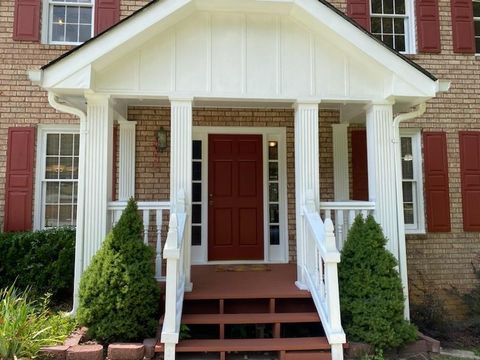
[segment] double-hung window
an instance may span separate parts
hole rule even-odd
[[[43,29],[44,33],[48,34],[46,37],[44,34],[44,42],[55,44],[79,44],[85,42],[93,36],[93,10],[94,0],[45,0],[44,11],[44,21],[46,25]]]
[[[407,129],[402,129],[400,134],[401,146],[402,187],[403,189],[403,207],[405,227],[406,233],[425,233],[425,228],[423,194],[422,161],[421,154],[421,140],[420,131]]]
[[[480,0],[474,0],[473,3],[473,15],[475,30],[475,45],[476,53],[480,55]]]
[[[413,20],[413,7],[412,0],[371,0],[371,33],[390,47],[400,52],[407,53],[415,53],[414,27]]]
[[[77,127],[71,127],[63,129],[47,128],[40,128],[38,140],[37,169],[36,204],[36,228],[44,228],[66,226],[76,226],[78,180],[79,152],[79,133]]]

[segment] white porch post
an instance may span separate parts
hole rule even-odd
[[[184,264],[185,268],[185,286],[187,291],[191,291],[192,287],[191,278],[191,203],[192,165],[192,107],[193,99],[177,99],[171,98],[171,142],[170,147],[171,151],[170,162],[170,194],[171,210],[176,211],[179,192],[185,193],[185,205],[187,216],[187,221],[185,227],[185,260]]]
[[[370,201],[375,202],[375,217],[382,227],[384,233],[388,240],[387,249],[399,260],[398,246],[397,201],[396,191],[394,139],[393,114],[392,102],[372,103],[367,110],[366,128],[367,132],[367,148],[369,183],[369,193]]]
[[[332,124],[333,140],[333,155],[334,177],[334,197],[335,201],[340,201],[349,200],[349,170],[348,147],[348,123]]]
[[[295,182],[296,214],[296,238],[297,260],[297,286],[301,288],[306,288],[304,276],[304,268],[306,261],[306,247],[305,241],[306,225],[303,213],[303,208],[306,202],[306,197],[308,192],[313,192],[313,199],[317,209],[320,201],[319,170],[319,101],[297,101],[294,106],[295,112],[294,128],[295,136]]]
[[[135,138],[136,122],[132,121],[127,121],[121,120],[119,123],[119,184],[118,200],[125,201],[134,196],[135,196]]]

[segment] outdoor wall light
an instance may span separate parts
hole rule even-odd
[[[157,143],[158,151],[164,151],[167,147],[167,131],[162,127],[161,126],[157,133]]]

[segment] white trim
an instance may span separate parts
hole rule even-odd
[[[286,152],[286,128],[282,127],[226,127],[194,126],[192,140],[202,140],[202,237],[201,246],[192,246],[192,264],[241,264],[276,263],[288,263],[289,256],[288,247],[288,216],[287,175]],[[208,134],[253,134],[262,135],[263,165],[264,239],[264,259],[256,261],[208,261],[208,150]],[[280,241],[280,245],[269,245],[268,223],[269,225],[268,213],[268,140],[274,140],[278,141],[279,159],[279,183]]]
[[[37,126],[36,153],[36,161],[34,205],[34,229],[39,230],[43,228],[43,221],[42,217],[43,213],[43,202],[44,198],[42,182],[43,182],[43,175],[45,172],[46,142],[47,134],[56,133],[67,133],[78,134],[80,133],[80,129],[79,125],[69,124],[41,124]]]
[[[415,187],[416,190],[414,196],[414,212],[415,224],[405,224],[405,234],[426,234],[425,221],[424,202],[423,179],[423,171],[421,143],[421,129],[404,128],[400,128],[400,138],[405,137],[410,137],[412,140],[412,145],[413,167]],[[401,180],[403,184],[403,175]]]

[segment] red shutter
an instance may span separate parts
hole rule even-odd
[[[451,229],[448,170],[447,149],[446,134],[443,132],[427,132],[423,133],[424,149],[425,194],[427,213],[427,223],[429,232],[449,232]]]
[[[474,132],[460,132],[460,150],[461,172],[462,194],[464,231],[480,231],[480,131]]]
[[[362,200],[369,201],[368,184],[368,171],[367,152],[366,131],[362,128],[357,130],[352,130],[351,134],[352,178],[352,200]]]
[[[418,38],[418,46],[420,52],[438,53],[441,51],[440,40],[440,32],[439,13],[437,0],[417,0],[416,3],[417,28]]]
[[[370,0],[347,0],[347,15],[356,21],[360,25],[367,30],[370,31],[371,27],[370,18]]]
[[[119,21],[120,17],[120,0],[95,0],[95,35],[102,32],[110,27]]]
[[[453,44],[454,52],[459,53],[475,53],[474,31],[473,12],[473,5],[472,0],[451,0],[452,26]]]
[[[18,127],[14,128],[9,128],[8,133],[7,158],[5,202],[4,231],[24,231],[32,229],[32,211],[33,189],[34,148],[35,136],[35,128],[31,127]]]
[[[39,41],[40,35],[40,16],[41,0],[15,0],[14,19],[13,40],[35,41]]]

